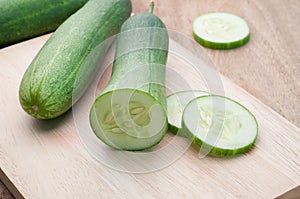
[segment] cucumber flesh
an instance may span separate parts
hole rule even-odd
[[[230,49],[242,46],[249,41],[250,37],[250,29],[246,21],[242,18],[236,15],[228,13],[216,12],[212,12],[199,16],[194,20],[193,25],[193,33],[195,40],[205,47],[216,49]]]
[[[192,90],[188,90],[186,91],[180,91],[172,94],[167,97],[167,109],[168,117],[169,131],[175,134],[179,133],[179,135],[181,135],[179,129],[181,129],[181,124],[183,111],[186,105],[193,99],[197,97],[202,96],[209,95],[209,93],[202,91]]]
[[[167,129],[167,117],[164,109],[160,102],[157,101],[153,96],[146,92],[135,89],[117,89],[100,95],[94,103],[90,112],[90,123],[93,130],[97,136],[99,138],[105,143],[113,148],[132,151],[133,150],[141,150],[149,148],[161,141]]]
[[[258,127],[257,122],[253,114],[242,105],[231,99],[221,96],[212,95],[208,96],[204,96],[193,99],[186,107],[183,114],[182,121],[183,128],[192,140],[194,144],[201,146],[201,149],[205,149],[207,153],[218,156],[231,156],[248,151],[255,142],[258,132]]]

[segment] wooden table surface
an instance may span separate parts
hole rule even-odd
[[[178,0],[155,1],[156,4],[154,12],[163,20],[168,28],[175,30],[192,38],[191,31],[192,20],[199,15],[211,11],[224,11],[237,14],[245,18],[249,23],[251,30],[251,37],[250,42],[243,47],[233,50],[224,51],[205,49],[219,71],[248,92],[283,116],[292,123],[299,127],[300,125],[300,111],[299,107],[300,97],[300,40],[299,41],[300,29],[299,25],[300,17],[299,9],[300,5],[300,0],[267,0],[263,1],[257,0],[220,0],[210,1],[188,0],[184,1]],[[149,1],[133,0],[133,12],[138,12],[147,10]],[[0,198],[11,198],[11,197],[0,181]]]
[[[0,181],[0,198],[3,199],[9,199],[13,198],[12,194],[11,194],[5,185]]]
[[[223,51],[206,49],[218,70],[227,77],[282,115],[290,121],[299,127],[300,125],[300,113],[299,109],[300,95],[300,42],[299,38],[300,32],[300,11],[300,0],[266,0],[262,1],[258,0],[216,0],[212,1],[204,0],[167,0],[161,1],[157,0],[154,12],[165,22],[167,27],[184,34],[192,38],[191,25],[194,18],[201,14],[211,11],[222,11],[234,13],[239,15],[246,19],[250,26],[251,32],[251,38],[246,47],[239,48],[235,50]],[[146,10],[148,1],[134,0],[135,12]]]

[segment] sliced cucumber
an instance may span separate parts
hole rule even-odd
[[[194,20],[193,25],[193,33],[195,40],[205,47],[216,49],[230,49],[242,46],[249,41],[250,37],[250,29],[246,21],[242,18],[236,15],[228,13],[216,12],[212,12],[199,16]]]
[[[183,111],[186,105],[193,99],[200,96],[209,95],[209,93],[202,91],[193,90],[190,90],[186,91],[180,91],[172,94],[167,97],[167,109],[168,117],[169,131],[175,134],[180,133],[179,129],[181,129],[181,124]]]
[[[206,152],[218,156],[231,156],[248,151],[255,142],[258,132],[258,125],[256,120],[252,113],[239,103],[231,99],[216,95],[211,95],[209,96],[204,96],[193,99],[186,107],[184,110],[182,120],[183,129],[189,136],[192,140],[194,144],[199,145]]]

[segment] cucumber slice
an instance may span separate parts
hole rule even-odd
[[[202,96],[209,95],[209,93],[202,91],[192,90],[188,90],[190,91],[180,91],[172,94],[167,97],[167,108],[169,131],[175,134],[179,133],[178,134],[183,136],[179,130],[180,128],[181,130],[181,124],[183,111],[186,105],[193,99],[197,97]]]
[[[236,15],[228,13],[216,12],[212,12],[199,16],[194,20],[193,25],[193,33],[195,40],[205,47],[216,49],[230,49],[239,47],[243,45],[249,41],[250,37],[250,29],[246,21],[242,18]]]
[[[140,90],[132,89],[119,89],[107,92],[97,98],[92,107],[90,113],[90,122],[91,126],[98,138],[100,138],[103,142],[112,147],[117,149],[133,151],[134,150],[141,150],[146,149],[160,142],[167,130],[167,118],[165,110],[161,104],[161,103],[148,93]]]
[[[245,152],[254,144],[258,133],[258,125],[256,120],[252,113],[239,103],[231,99],[222,96],[214,95],[209,96],[204,96],[193,99],[186,107],[184,110],[182,120],[183,130],[187,133],[194,144],[201,146],[200,153],[202,149],[206,153],[218,156],[231,156]]]

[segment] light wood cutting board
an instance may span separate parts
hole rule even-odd
[[[300,130],[281,116],[226,78],[222,77],[226,95],[237,100],[249,108],[257,118],[259,125],[259,136],[254,148],[246,154],[233,158],[226,159],[209,157],[198,159],[197,148],[190,147],[181,158],[166,168],[146,174],[131,174],[115,171],[94,160],[86,150],[78,136],[72,112],[65,115],[55,120],[46,122],[35,120],[23,112],[18,102],[18,89],[21,78],[26,68],[49,36],[47,35],[0,50],[0,87],[1,91],[0,102],[0,178],[16,196],[30,198],[191,198],[273,198],[295,187],[300,184]],[[252,32],[252,41],[251,46],[231,51],[216,51],[205,49],[215,61],[216,66],[225,74],[271,106],[298,124],[297,109],[297,95],[297,68],[299,61],[299,38],[298,13],[299,1],[294,0],[254,1],[235,0],[197,1],[166,0],[157,2],[155,12],[161,17],[168,27],[182,32],[190,36],[190,24],[197,15],[210,11],[226,11],[236,13],[246,18],[250,24]],[[205,88],[199,77],[195,76],[182,62],[171,56],[168,61],[180,72],[189,79],[194,88]],[[148,1],[133,0],[134,12],[139,12],[147,9]],[[110,71],[106,72],[103,84],[107,81]],[[274,88],[290,88],[285,90],[279,89],[275,92]],[[173,137],[169,135],[163,140],[169,140]]]
[[[236,99],[250,109],[257,118],[259,125],[259,136],[253,149],[246,154],[233,158],[216,158],[208,156],[203,159],[198,159],[197,148],[191,147],[176,161],[166,168],[153,172],[142,174],[133,174],[120,172],[109,168],[98,162],[90,156],[79,137],[73,115],[71,111],[59,118],[51,121],[39,121],[28,116],[21,108],[18,101],[18,89],[22,75],[35,55],[48,38],[49,34],[32,40],[15,45],[0,51],[0,88],[2,92],[0,96],[0,168],[0,178],[9,184],[14,194],[28,198],[176,198],[272,198],[281,194],[300,184],[300,130],[281,116],[226,78],[221,75],[226,95]],[[195,88],[206,88],[202,81],[185,67],[175,69],[189,78]],[[180,62],[170,55],[169,62],[174,63]],[[170,140],[172,136],[168,135],[165,140]],[[108,77],[110,71],[108,70],[105,77]]]

